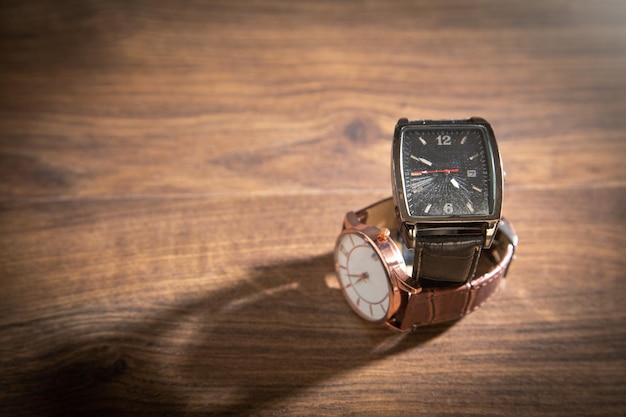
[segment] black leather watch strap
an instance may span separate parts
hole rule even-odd
[[[483,235],[462,235],[458,236],[442,235],[427,236],[419,236],[416,245],[413,270],[413,278],[418,280],[423,287],[443,285],[447,283],[464,283],[471,279],[474,275],[484,240]]]

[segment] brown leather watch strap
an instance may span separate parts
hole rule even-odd
[[[495,293],[501,280],[505,276],[513,255],[516,244],[516,237],[509,222],[503,219],[493,244],[489,250],[484,251],[479,260],[479,270],[476,278],[462,285],[454,287],[432,288],[422,288],[422,291],[409,297],[400,326],[400,330],[409,330],[421,326],[455,320],[465,316],[478,308]]]
[[[457,286],[435,287],[421,287],[414,282],[404,281],[402,287],[407,292],[405,300],[390,326],[402,331],[409,331],[421,326],[457,320],[477,309],[495,293],[501,280],[506,274],[517,244],[517,236],[511,224],[505,219],[501,219],[491,247],[481,251],[472,268],[477,271],[473,279]],[[388,228],[392,237],[398,233],[392,198],[387,198],[356,212],[348,213],[344,219],[344,229],[362,225],[376,229]],[[394,240],[399,249],[405,248],[404,243]],[[402,266],[406,268],[402,259]]]

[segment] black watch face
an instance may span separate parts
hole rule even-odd
[[[487,141],[487,131],[480,126],[407,126],[402,130],[401,149],[402,177],[408,211],[412,217],[466,217],[490,215],[493,209],[492,205],[492,157]]]

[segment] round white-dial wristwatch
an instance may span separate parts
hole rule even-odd
[[[392,286],[393,279],[391,275],[393,273],[386,261],[387,257],[383,252],[393,252],[399,250],[386,239],[384,229],[374,239],[362,230],[350,229],[341,235],[337,243],[336,260],[336,267],[337,275],[346,298],[353,309],[363,318],[370,321],[381,321],[389,318],[389,313],[395,310],[400,302],[400,295]],[[395,258],[399,254],[395,253],[390,258]]]

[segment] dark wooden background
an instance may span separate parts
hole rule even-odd
[[[14,1],[0,2],[0,414],[9,416],[132,415],[365,415],[614,416],[626,414],[626,192],[626,3],[622,1],[309,1]],[[493,124],[508,174],[503,211],[520,232],[519,252],[505,285],[484,308],[454,324],[427,328],[406,337],[363,322],[353,314],[332,282],[332,252],[343,214],[390,195],[389,155],[393,128],[397,118],[445,118],[483,116]]]

